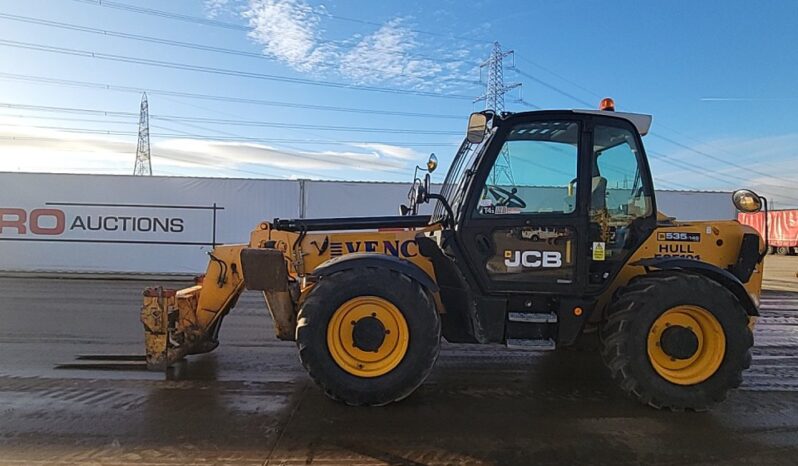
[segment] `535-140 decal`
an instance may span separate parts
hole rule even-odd
[[[657,241],[669,241],[692,242],[701,242],[701,233],[681,232],[658,232],[657,235]]]

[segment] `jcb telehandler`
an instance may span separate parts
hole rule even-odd
[[[751,364],[752,330],[758,311],[765,244],[754,230],[731,220],[678,222],[657,212],[653,184],[641,138],[650,129],[650,115],[615,112],[610,99],[605,99],[600,110],[565,110],[516,113],[481,112],[470,115],[466,139],[458,149],[439,194],[430,191],[430,177],[417,178],[400,216],[358,218],[278,219],[258,225],[248,243],[214,248],[202,284],[178,291],[155,288],[146,289],[142,317],[146,333],[147,362],[150,369],[162,369],[185,356],[214,350],[222,321],[245,289],[262,291],[279,339],[296,341],[303,366],[328,396],[351,405],[382,405],[408,397],[426,378],[437,358],[442,335],[448,342],[494,344],[527,350],[550,350],[574,345],[584,333],[599,331],[603,359],[622,391],[655,408],[704,410],[742,382],[741,373]],[[749,190],[736,191],[733,201],[742,212],[758,211],[766,201]],[[418,215],[419,204],[436,201],[433,215]],[[427,171],[434,171],[438,161],[431,156]]]

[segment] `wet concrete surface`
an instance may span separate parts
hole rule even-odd
[[[3,278],[0,283],[0,464],[122,464],[145,465],[208,464],[653,464],[714,463],[796,464],[798,447],[798,293],[768,290],[763,297],[763,312],[757,328],[754,363],[741,388],[710,413],[676,413],[655,411],[619,396],[595,353],[568,351],[541,354],[506,350],[501,347],[445,345],[434,372],[425,384],[406,401],[383,408],[350,408],[328,400],[311,382],[300,365],[293,343],[277,341],[258,294],[246,293],[223,327],[220,347],[213,353],[191,357],[176,378],[142,371],[59,370],[53,367],[80,354],[133,354],[142,352],[138,310],[143,282]]]

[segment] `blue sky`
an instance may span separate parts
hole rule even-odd
[[[461,137],[467,114],[483,107],[471,100],[483,92],[476,64],[487,58],[493,40],[516,52],[514,69],[505,70],[506,82],[523,82],[522,90],[507,95],[508,110],[531,110],[517,98],[543,108],[593,108],[603,96],[613,96],[620,110],[654,114],[653,133],[645,139],[658,188],[730,190],[745,185],[775,198],[777,208],[798,205],[794,172],[798,169],[796,116],[798,65],[793,49],[798,40],[798,3],[790,1],[745,2],[741,1],[559,1],[379,1],[244,0],[160,1],[115,0],[102,6],[90,0],[0,1],[0,170],[129,173],[133,168],[139,89],[149,89],[154,170],[155,174],[405,181],[431,151],[438,155],[444,172]],[[177,64],[258,74],[255,78],[172,68]],[[219,100],[175,96],[174,92],[223,97]],[[129,58],[160,61],[159,67],[124,61]],[[269,101],[280,105],[231,102],[228,98]],[[113,55],[113,60],[74,55],[86,52]],[[30,49],[30,45],[61,48],[62,54]],[[190,43],[190,47],[153,43],[152,39]],[[295,105],[333,107],[343,111],[299,108]],[[384,111],[423,114],[414,116],[388,115]],[[228,52],[195,49],[199,46],[222,48]],[[170,17],[175,14],[190,17],[186,22]],[[79,82],[80,86],[64,86],[64,80]],[[40,78],[58,81],[45,85]]]

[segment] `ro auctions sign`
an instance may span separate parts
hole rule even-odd
[[[182,205],[89,203],[47,202],[41,207],[32,208],[0,206],[0,241],[48,241],[100,243],[192,245],[214,245],[216,241],[216,226],[217,212],[224,209],[215,204],[208,206]]]

